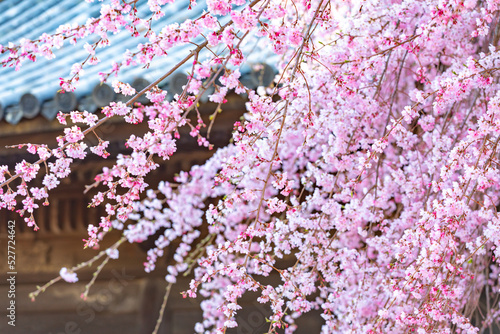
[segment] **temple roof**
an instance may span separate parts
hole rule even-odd
[[[139,43],[147,41],[146,38],[131,38],[129,32],[125,30],[115,35],[109,34],[110,46],[95,51],[100,61],[98,65],[84,65],[85,74],[81,78],[74,94],[58,94],[60,78],[69,78],[72,64],[84,62],[89,53],[82,47],[86,43],[95,43],[99,36],[90,36],[73,45],[66,41],[60,49],[54,50],[55,58],[50,60],[39,57],[36,62],[24,61],[18,72],[12,67],[0,68],[0,122],[16,124],[24,118],[30,119],[42,115],[49,120],[53,119],[59,110],[66,111],[78,109],[93,112],[116,98],[113,90],[107,85],[101,86],[98,73],[111,71],[112,61],[122,62],[122,55],[127,50],[136,51]],[[90,17],[98,17],[103,2],[97,1],[90,3],[72,0],[5,0],[0,3],[0,44],[5,45],[9,42],[18,43],[23,37],[34,41],[44,33],[54,34],[59,26],[70,23],[84,24]],[[117,79],[131,84],[140,90],[161,76],[170,68],[189,53],[193,48],[193,44],[187,44],[170,49],[168,56],[155,59],[147,70],[142,65],[126,67],[121,70]],[[206,7],[203,0],[189,11],[187,1],[179,1],[168,5],[167,15],[152,21],[152,29],[159,32],[163,26],[199,16]],[[248,60],[254,63],[260,63],[269,58],[269,53],[255,47],[255,40]],[[146,1],[139,1],[137,8],[140,17],[147,18],[152,15]],[[173,76],[161,84],[174,93],[179,84],[179,76]],[[251,69],[241,81],[249,87],[257,85],[255,78],[260,76],[252,75]],[[178,73],[186,73],[189,68],[181,67]],[[0,55],[1,61],[6,55]]]

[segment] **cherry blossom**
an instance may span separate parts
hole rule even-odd
[[[101,72],[96,80],[106,81],[127,66],[155,67],[155,59],[173,57],[174,47],[188,47],[190,53],[139,93],[128,82],[112,81],[114,91],[130,97],[127,102],[112,102],[98,115],[76,111],[56,116],[65,127],[54,148],[36,142],[14,146],[36,156],[34,164],[22,160],[12,169],[0,165],[0,209],[16,210],[36,230],[33,212],[41,205],[49,205],[50,194],[71,172],[71,165],[91,152],[114,162],[90,180],[86,191],[97,187],[89,206],[103,205],[106,214],[90,224],[84,246],[97,248],[113,228],[121,232],[122,238],[98,256],[106,261],[117,258],[121,242],[139,243],[156,237],[143,262],[148,273],[161,265],[167,267],[166,284],[177,284],[179,275],[191,272],[194,277],[183,296],[202,298],[203,321],[194,328],[197,333],[220,333],[237,326],[242,296],[256,291],[256,301],[269,308],[269,333],[296,331],[298,318],[316,310],[321,313],[323,333],[483,333],[500,319],[499,304],[492,298],[499,290],[500,224],[497,208],[500,204],[499,152],[500,116],[498,29],[499,1],[326,1],[224,0],[192,1],[185,5],[194,13],[189,19],[158,27],[154,23],[178,4],[173,1],[149,0],[150,16],[140,17],[134,2],[104,1],[99,16],[80,26],[70,24],[60,27],[55,34],[1,46],[2,64],[21,70],[23,61],[54,57],[54,50],[92,36],[96,42],[83,44],[89,58],[68,68],[69,77],[60,80],[62,90],[74,91],[86,68],[98,63],[111,34],[123,32],[137,39],[136,48],[116,57],[107,71]],[[180,134],[193,136],[201,147],[213,148],[209,134],[218,114],[223,113],[232,93],[247,98],[245,115],[233,126],[231,144],[219,149],[206,162],[159,184],[147,184],[147,175],[177,152]],[[110,119],[119,117],[131,124],[144,123],[148,130],[126,135],[125,144],[132,153],[109,157],[107,138],[98,136],[95,130]],[[187,84],[176,94],[162,89],[160,83],[182,67],[187,71]],[[266,66],[255,62],[257,52],[280,73],[272,73],[272,83],[263,83]],[[75,283],[78,267],[61,269],[59,278]],[[207,118],[197,109],[204,100],[216,104],[214,113]],[[471,309],[484,295],[491,301],[484,309]],[[171,250],[167,264],[158,260]],[[149,103],[135,102],[143,94]],[[263,278],[272,275],[274,284]]]
[[[78,277],[77,277],[76,273],[69,271],[66,267],[62,267],[60,271],[60,275],[65,281],[70,283],[74,283],[78,281]]]

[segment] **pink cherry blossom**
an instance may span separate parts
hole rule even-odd
[[[62,267],[60,271],[60,275],[66,282],[73,283],[77,282],[78,280],[77,274],[68,270],[66,267]]]
[[[33,214],[41,203],[48,206],[51,193],[71,172],[73,162],[87,158],[87,148],[99,157],[116,159],[91,179],[87,191],[97,186],[89,206],[103,205],[104,215],[89,225],[84,247],[98,248],[112,228],[122,235],[117,243],[101,253],[106,260],[118,258],[120,242],[154,241],[143,262],[147,273],[165,263],[167,284],[175,284],[180,276],[191,272],[194,278],[182,296],[202,298],[203,320],[195,325],[198,333],[223,333],[242,324],[243,298],[253,298],[268,310],[268,332],[294,332],[301,324],[297,319],[314,311],[321,313],[322,333],[479,333],[500,320],[499,304],[492,302],[499,290],[500,224],[497,211],[500,201],[500,94],[498,90],[498,1],[277,1],[213,0],[185,5],[193,17],[159,26],[154,22],[180,8],[174,1],[150,0],[148,16],[135,10],[135,4],[119,1],[104,3],[97,17],[82,25],[63,24],[55,33],[1,46],[2,64],[22,70],[23,61],[55,57],[54,51],[87,38],[84,48],[89,58],[68,68],[69,78],[60,78],[62,90],[75,91],[88,66],[110,64],[94,79],[104,81],[133,65],[163,72],[145,91],[148,104],[135,103],[138,94],[129,82],[113,81],[114,91],[132,97],[131,102],[112,102],[98,114],[74,111],[56,116],[65,127],[54,146],[30,143],[13,146],[36,156],[37,162],[20,161],[13,169],[0,166],[0,209],[14,210],[23,216],[27,225],[37,229]],[[233,125],[231,143],[216,150],[209,160],[158,184],[149,184],[149,174],[183,148],[181,136],[192,136],[201,147],[214,148],[210,131],[233,105],[234,93],[246,98],[245,115]],[[120,117],[129,124],[143,124],[140,133],[127,134],[124,142],[129,151],[111,158],[107,151],[110,139],[96,131],[104,122]],[[100,50],[111,45],[114,34],[124,34],[134,42],[133,48],[109,61]],[[162,85],[169,75],[182,70],[188,81],[172,99]],[[62,279],[75,283],[78,266],[58,273]],[[207,115],[199,106],[207,100],[214,110]],[[485,296],[491,303],[476,307]],[[154,65],[169,60],[170,68]],[[183,47],[190,52],[178,57]]]

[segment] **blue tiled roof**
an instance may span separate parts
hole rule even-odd
[[[90,3],[80,0],[5,0],[0,3],[0,44],[5,45],[9,42],[18,43],[21,38],[36,39],[44,33],[53,34],[60,25],[71,23],[84,24],[90,17],[98,17],[103,2],[97,1]],[[54,51],[56,57],[51,60],[39,57],[36,62],[24,61],[20,71],[15,71],[13,67],[0,68],[0,103],[4,110],[4,115],[17,110],[21,96],[27,93],[33,94],[41,102],[52,100],[59,89],[59,77],[69,78],[71,66],[84,60],[89,55],[83,47],[85,42],[93,43],[97,41],[98,36],[90,36],[84,40],[80,40],[76,46],[70,45],[67,40],[62,48]],[[85,72],[75,92],[78,101],[88,96],[99,82],[98,72],[110,72],[112,60],[121,62],[123,53],[127,50],[136,51],[138,43],[142,43],[139,38],[130,38],[130,33],[125,30],[118,34],[108,36],[111,43],[109,47],[96,50],[101,63],[93,66],[88,65],[84,67]],[[118,80],[131,83],[134,79],[141,78],[151,81],[157,80],[168,69],[189,53],[193,46],[189,44],[170,49],[168,56],[154,60],[150,68],[145,70],[140,66],[122,68]],[[164,25],[199,16],[206,7],[202,0],[192,10],[188,10],[189,1],[179,1],[169,5],[167,15],[152,23],[153,30],[159,32]],[[152,15],[146,1],[139,1],[138,8],[140,17],[147,18]],[[268,53],[260,50],[253,53],[249,60],[256,62],[269,57]],[[39,110],[52,107],[46,103]],[[46,118],[51,118],[54,113],[45,113]],[[17,123],[11,119],[11,123]]]

